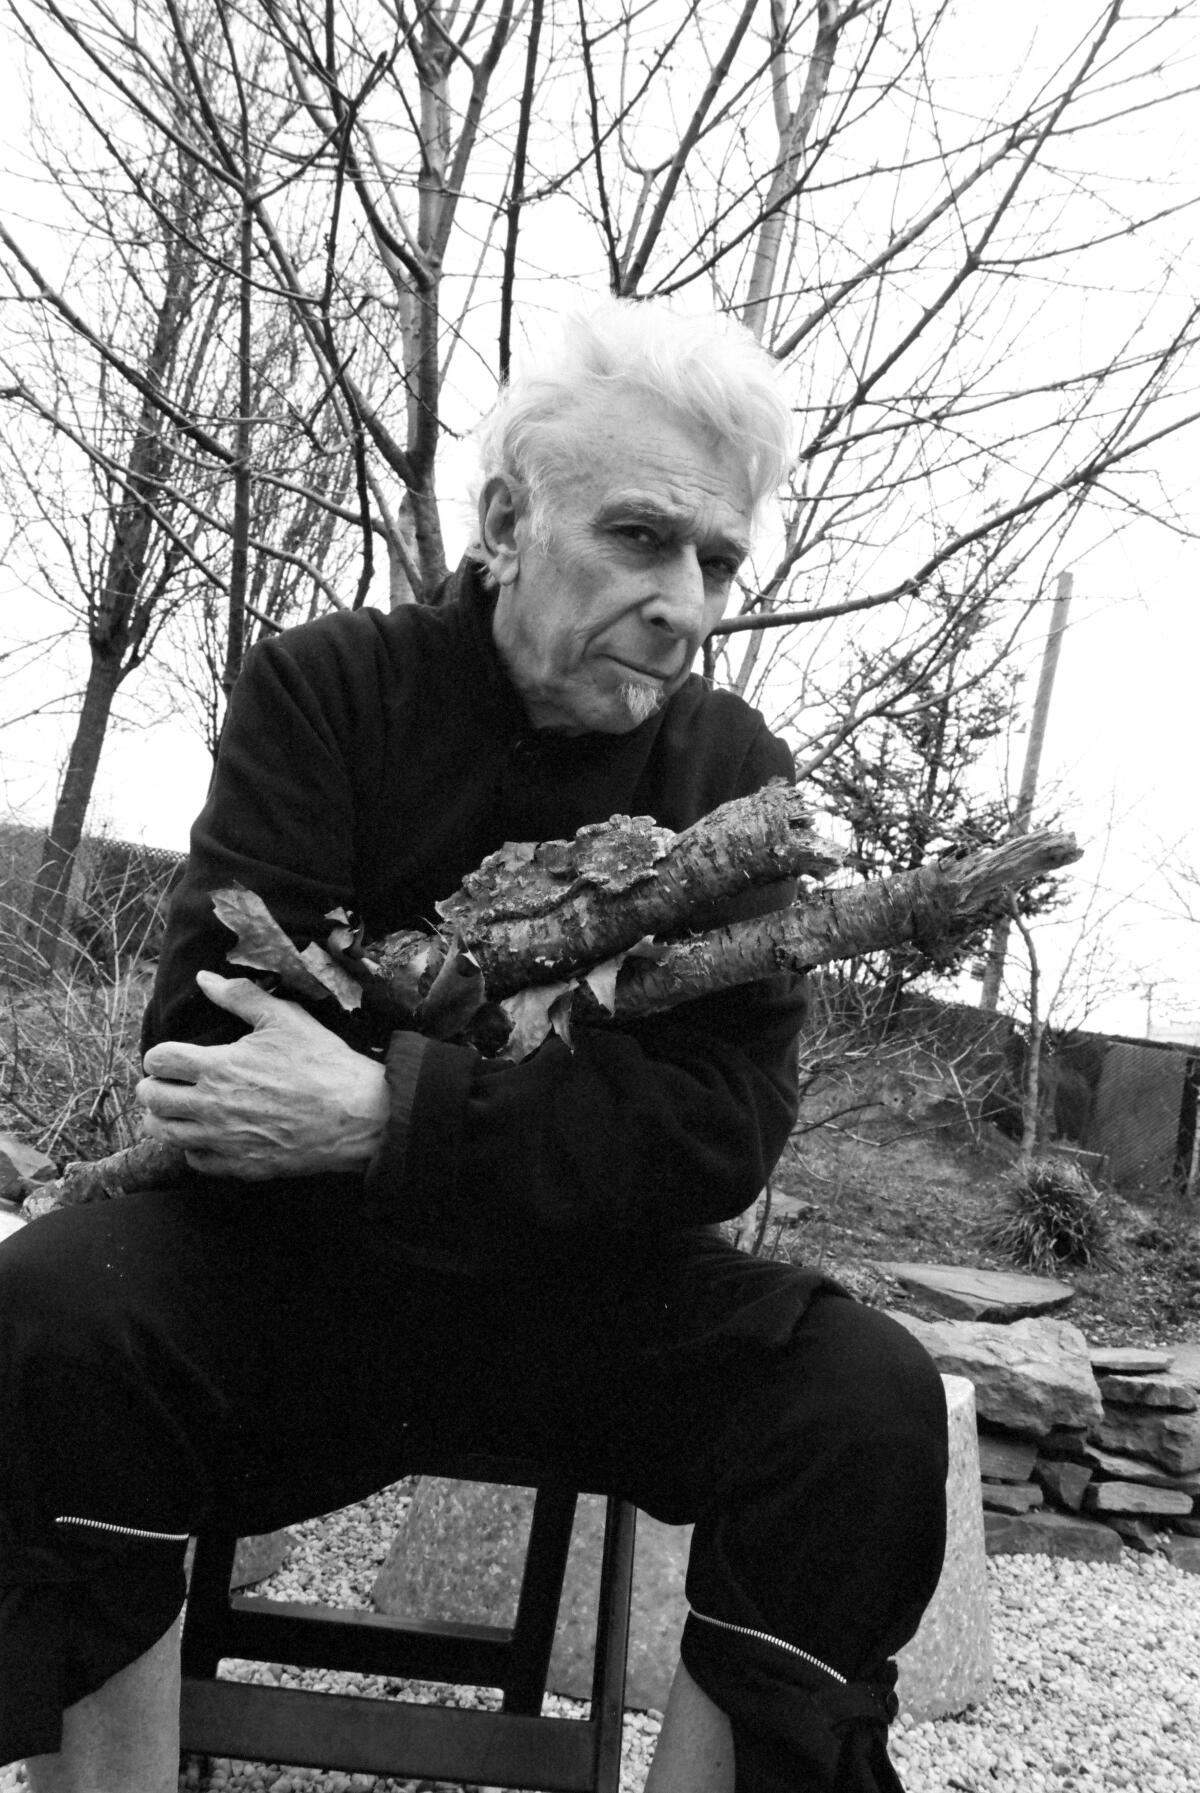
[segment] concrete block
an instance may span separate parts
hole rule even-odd
[[[626,1681],[626,1706],[643,1710],[664,1710],[677,1661],[680,1637],[687,1612],[684,1585],[692,1532],[691,1525],[666,1525],[639,1511],[637,1521]],[[548,1683],[551,1690],[578,1699],[590,1698],[605,1502],[599,1496],[585,1495],[579,1500]]]
[[[372,1603],[382,1611],[407,1617],[511,1625],[514,1619],[534,1500],[532,1490],[452,1481],[423,1477],[372,1591]],[[636,1709],[663,1709],[678,1656],[679,1639],[687,1609],[683,1589],[692,1527],[664,1525],[638,1513],[625,1702]],[[582,1700],[590,1697],[605,1503],[601,1496],[585,1495],[578,1502],[548,1682],[549,1690]]]
[[[919,1720],[941,1716],[983,1700],[992,1686],[994,1673],[973,1383],[963,1376],[943,1375],[949,1418],[949,1466],[947,1484],[947,1551],[942,1576],[915,1638],[899,1653],[897,1694],[902,1711]]]

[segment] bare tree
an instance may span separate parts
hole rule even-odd
[[[114,700],[121,682],[142,663],[169,610],[188,546],[189,525],[179,520],[172,494],[180,443],[148,396],[127,404],[128,391],[104,378],[96,384],[92,414],[75,400],[70,372],[80,358],[66,354],[52,329],[41,337],[44,379],[36,379],[27,363],[4,396],[82,455],[93,500],[81,531],[71,530],[69,507],[80,483],[78,474],[67,473],[68,496],[58,484],[44,485],[45,465],[25,490],[66,551],[65,580],[45,561],[41,571],[68,605],[79,610],[90,657],[78,717],[33,893],[30,942],[36,956],[51,964],[64,917],[68,888]],[[195,380],[193,314],[204,299],[204,269],[189,245],[203,232],[206,195],[187,169],[166,166],[166,156],[153,174],[172,210],[170,229],[142,235],[125,213],[120,262],[110,267],[107,302],[101,301],[114,335],[120,334],[147,390],[186,389]],[[7,441],[10,487],[22,470],[27,433],[19,429]]]
[[[318,390],[305,417],[288,309],[256,319],[246,301],[252,282],[241,234],[215,179],[177,133],[127,142],[93,110],[89,120],[103,154],[94,164],[64,146],[61,117],[43,142],[41,162],[70,201],[81,244],[65,278],[50,279],[8,227],[0,224],[18,326],[9,325],[3,358],[12,426],[0,446],[5,495],[22,528],[32,579],[76,624],[89,656],[74,731],[34,889],[29,920],[32,957],[52,964],[62,932],[73,866],[117,692],[193,609],[209,616],[219,604],[219,676],[226,691],[236,675],[249,618],[277,627],[309,586],[336,602],[335,588],[323,570],[333,547],[330,521],[352,482],[352,455],[342,431],[330,431]],[[89,101],[78,93],[79,115],[88,114]]]
[[[813,771],[857,730],[955,685],[984,624],[1011,642],[1080,529],[1112,526],[1172,499],[1134,479],[1197,414],[1188,397],[1199,321],[1182,228],[1198,192],[1187,157],[1171,186],[1125,181],[1145,128],[1180,122],[1194,101],[1185,56],[1196,3],[1132,14],[1122,1],[1041,19],[1034,36],[971,68],[973,31],[950,5],[887,0],[645,0],[529,0],[485,10],[455,0],[211,3],[153,0],[131,20],[97,0],[7,0],[9,15],[84,115],[120,120],[126,140],[187,155],[217,193],[226,228],[203,246],[208,272],[236,296],[238,392],[221,423],[159,391],[97,331],[88,342],[108,372],[181,432],[218,492],[234,488],[244,541],[265,487],[304,501],[358,562],[353,588],[320,600],[432,601],[448,564],[438,467],[489,403],[522,332],[540,332],[565,288],[718,305],[748,325],[785,368],[797,411],[797,457],[763,556],[751,568],[708,664],[798,737],[800,772]],[[296,375],[268,428],[246,383],[268,319],[288,316]],[[319,418],[322,463],[351,469],[323,480],[286,472],[288,448],[308,449]],[[1136,253],[1143,298],[1134,313],[1106,302],[1116,272]],[[847,663],[849,641],[870,650],[870,675]],[[237,667],[237,619],[225,645],[227,675]]]

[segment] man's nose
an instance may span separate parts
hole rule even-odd
[[[680,637],[696,636],[701,632],[705,614],[705,584],[703,571],[695,547],[690,544],[681,544],[674,553],[660,561],[656,571],[653,594],[644,608],[644,614],[653,625]]]

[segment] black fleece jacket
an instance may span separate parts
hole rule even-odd
[[[233,694],[209,797],[193,828],[188,868],[174,902],[142,1047],[170,1038],[215,1043],[245,1029],[198,994],[193,975],[201,966],[237,975],[224,959],[231,937],[213,915],[210,892],[236,882],[256,892],[300,946],[328,931],[322,918],[339,906],[363,920],[369,937],[435,920],[435,904],[505,840],[562,838],[617,813],[649,816],[678,831],[724,801],[792,772],[789,752],[748,705],[693,676],[656,716],[626,735],[563,736],[532,730],[491,642],[491,599],[470,565],[454,576],[440,605],[335,615],[292,630],[253,649]],[[365,1178],[344,1178],[347,1199],[365,1205],[392,1247],[412,1261],[485,1275],[608,1240],[639,1257],[665,1229],[692,1228],[740,1213],[756,1196],[785,1142],[795,1114],[795,1039],[804,1014],[803,980],[783,975],[620,1028],[577,1029],[573,1050],[554,1038],[518,1066],[322,1005],[312,1011],[357,1047],[387,1059],[393,1102],[390,1128]]]

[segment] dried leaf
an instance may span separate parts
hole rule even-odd
[[[563,997],[569,999],[575,985],[573,981],[527,988],[501,1003],[501,1007],[511,1023],[512,1031],[505,1048],[505,1055],[518,1063],[535,1051],[555,1028],[550,1012]]]
[[[583,980],[602,1007],[610,1014],[615,1012],[617,979],[620,968],[627,954],[622,952],[595,966],[585,974]]]
[[[335,998],[344,1010],[353,1011],[361,1006],[363,993],[360,984],[319,945],[314,942],[308,945],[299,956],[303,963],[327,993]]]
[[[219,920],[237,936],[237,943],[226,955],[230,963],[274,973],[291,994],[315,1000],[325,1000],[332,992],[305,962],[303,957],[275,920],[261,898],[251,891],[235,886],[214,892],[212,898],[214,910]]]
[[[572,979],[567,987],[551,1005],[548,1014],[551,1027],[568,1048],[572,1047],[571,1026],[571,1018],[574,992],[578,985],[578,979]]]
[[[445,955],[429,990],[415,1015],[422,1032],[434,1038],[450,1039],[464,1031],[485,1000],[483,975],[476,961],[455,945]]]

